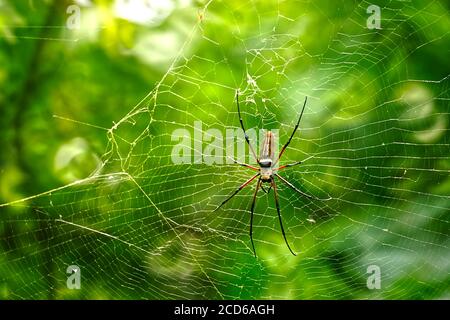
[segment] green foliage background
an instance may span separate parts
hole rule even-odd
[[[213,298],[249,299],[262,298],[301,299],[433,299],[450,297],[449,254],[450,161],[449,142],[450,9],[447,1],[377,1],[382,13],[382,30],[368,30],[366,24],[368,2],[348,1],[176,1],[168,15],[145,26],[116,15],[111,1],[96,1],[88,7],[81,6],[82,29],[66,29],[70,1],[19,1],[0,1],[0,204],[0,280],[0,299],[136,299]],[[299,256],[290,256],[281,237],[272,198],[260,195],[256,211],[255,234],[258,258],[254,259],[248,238],[250,189],[241,194],[223,210],[211,213],[217,204],[251,173],[229,165],[172,165],[172,131],[183,127],[193,133],[194,121],[202,121],[205,130],[238,127],[233,98],[236,87],[241,89],[245,119],[248,127],[279,129],[281,140],[287,139],[305,95],[311,97],[300,130],[286,155],[285,163],[316,156],[301,168],[286,173],[287,177],[312,194],[330,193],[332,202],[302,200],[288,190],[280,189],[283,216],[288,235]],[[66,288],[66,266],[77,264],[82,272],[82,290],[71,290]],[[370,291],[366,285],[368,265],[379,265],[382,271],[382,289]]]

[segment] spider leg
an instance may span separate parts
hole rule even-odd
[[[283,170],[282,169],[295,166],[303,163],[301,162],[303,161],[299,161],[297,162],[281,166],[277,168],[272,169],[275,171]]]
[[[283,237],[288,248],[292,254],[292,255],[296,256],[296,255],[291,248],[287,240],[285,232],[283,227],[282,220],[280,212],[280,209],[278,195],[276,186],[276,182],[275,181],[272,177],[271,184],[273,187],[275,199],[276,207],[278,215],[280,226],[282,233]]]
[[[267,194],[268,192],[264,187],[262,183],[261,184],[261,188],[263,191],[263,192]],[[269,188],[269,190],[270,190],[270,189]]]
[[[250,231],[249,233],[253,250],[255,258],[256,258],[256,252],[253,240],[253,222],[254,208],[256,203],[257,193],[260,185],[262,185],[261,180],[261,178],[259,178],[255,191],[252,202],[251,207],[250,227]]]
[[[240,124],[242,129],[244,133],[244,136],[246,141],[249,146],[249,148],[257,162],[259,163],[259,159],[256,154],[251,144],[248,136],[244,127],[244,126],[240,110],[239,99],[239,92],[240,91],[236,90],[236,101],[238,112]]]
[[[249,165],[248,164],[239,162],[233,158],[229,157],[234,163],[244,167],[246,167],[253,170],[257,171],[261,170],[259,168]]]
[[[279,161],[282,155],[290,143],[293,137],[299,126],[299,124],[303,114],[307,101],[307,97],[305,97],[305,99],[303,107],[296,125],[289,139],[285,145],[284,145],[279,154],[277,160],[273,163],[275,164]]]
[[[270,185],[268,190],[267,191],[268,194],[272,188],[272,185]]]
[[[318,198],[307,194],[297,188],[292,184],[284,178],[277,174],[274,175],[277,177],[284,183],[289,187],[298,193],[312,200],[317,200],[326,201],[331,200],[331,197],[324,199]]]
[[[220,208],[232,198],[240,191],[257,177],[261,174],[258,173],[252,177],[245,182],[238,188],[226,199],[212,212],[214,212],[218,210]]]
[[[269,193],[272,188],[272,186],[271,184],[267,190],[266,191],[263,185],[263,183],[261,183],[261,188],[267,195]]]

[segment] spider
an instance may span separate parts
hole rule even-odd
[[[244,188],[258,177],[256,188],[254,193],[250,211],[251,212],[250,223],[250,238],[254,255],[256,258],[256,252],[253,240],[253,215],[258,191],[260,187],[265,193],[269,193],[273,188],[274,197],[281,230],[284,240],[290,252],[295,256],[297,255],[291,248],[287,240],[282,221],[278,196],[277,185],[275,181],[275,177],[290,188],[300,194],[310,199],[315,199],[315,197],[308,195],[297,188],[283,177],[278,174],[280,170],[298,165],[302,163],[301,161],[277,167],[278,162],[290,143],[299,126],[307,101],[306,96],[304,102],[300,115],[292,133],[285,145],[284,145],[276,158],[274,152],[274,135],[270,130],[266,132],[258,158],[245,130],[240,110],[239,99],[239,92],[237,89],[236,94],[236,101],[240,124],[243,131],[246,142],[251,152],[256,160],[259,167],[248,165],[250,164],[241,163],[233,159],[235,163],[258,172],[253,176],[241,185],[213,211],[216,211],[220,208]],[[270,184],[269,189],[265,191],[263,184]]]

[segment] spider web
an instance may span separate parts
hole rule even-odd
[[[108,143],[100,168],[87,178],[35,196],[0,206],[1,213],[20,207],[30,208],[32,215],[23,219],[9,216],[1,219],[3,249],[0,258],[2,290],[13,298],[141,298],[164,299],[187,298],[249,299],[362,298],[449,298],[449,137],[449,61],[434,61],[440,68],[430,77],[424,76],[420,58],[449,40],[450,21],[447,8],[437,0],[422,3],[388,0],[382,7],[382,30],[371,30],[365,27],[369,2],[321,5],[315,2],[229,3],[211,1],[200,10],[202,18],[192,23],[192,28],[177,56],[162,78],[148,94],[107,132]],[[331,196],[329,201],[309,200],[278,183],[282,217],[288,240],[299,256],[293,257],[288,251],[281,235],[272,192],[258,196],[253,227],[258,258],[254,259],[249,236],[249,208],[255,185],[242,191],[217,212],[212,210],[254,172],[236,165],[196,163],[174,164],[170,156],[175,143],[171,139],[174,129],[187,129],[194,137],[194,123],[201,120],[204,131],[217,128],[224,136],[226,129],[240,128],[233,95],[240,88],[242,115],[248,128],[279,129],[281,143],[288,139],[306,95],[309,99],[299,130],[281,160],[281,165],[305,159],[303,164],[279,173],[306,193],[319,197]],[[81,268],[82,290],[66,289],[66,267],[74,264]],[[366,285],[370,264],[381,269],[381,290],[369,290]],[[323,28],[319,30],[307,27],[318,21]]]

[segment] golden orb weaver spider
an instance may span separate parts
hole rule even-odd
[[[244,188],[257,178],[258,180],[252,201],[250,212],[251,212],[250,223],[250,238],[255,258],[256,252],[253,240],[253,215],[258,191],[260,187],[267,194],[272,187],[274,193],[275,203],[278,215],[281,231],[285,242],[292,255],[296,256],[288,243],[282,222],[277,187],[275,177],[285,184],[290,188],[300,194],[310,199],[317,199],[305,193],[300,190],[284,178],[279,175],[278,171],[301,164],[301,161],[281,166],[275,167],[290,143],[299,126],[307,101],[306,96],[300,115],[292,133],[285,145],[284,145],[276,158],[274,152],[274,134],[270,130],[266,132],[258,158],[245,130],[241,114],[239,102],[239,92],[237,89],[236,94],[236,101],[240,124],[244,134],[245,139],[251,152],[256,160],[259,167],[258,167],[232,160],[237,164],[258,172],[240,186],[213,211],[216,211],[220,208]],[[263,185],[265,182],[270,184],[268,191],[265,191]]]

